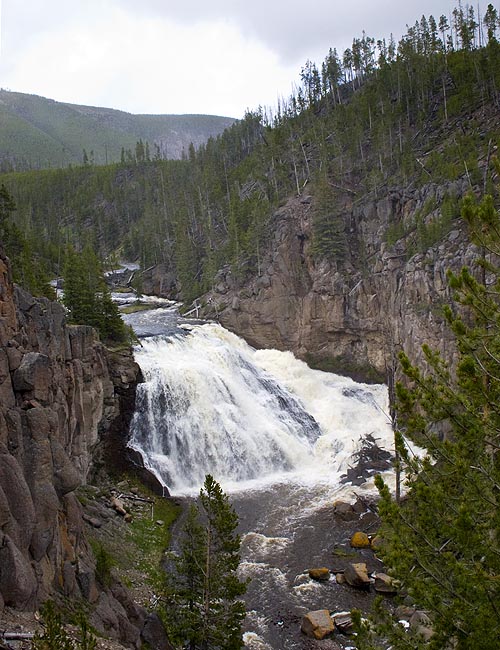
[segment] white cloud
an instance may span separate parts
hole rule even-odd
[[[14,90],[39,94],[63,101],[110,106],[133,112],[202,112],[241,116],[246,108],[254,108],[258,105],[275,105],[277,96],[289,94],[292,82],[297,80],[301,66],[307,58],[320,63],[331,46],[342,51],[363,28],[376,37],[403,32],[406,21],[411,23],[423,13],[433,13],[437,16],[450,8],[452,0],[424,0],[401,3],[394,0],[355,0],[351,3],[335,0],[312,0],[305,4],[300,0],[211,0],[13,0],[3,0],[2,53],[0,60],[0,85]]]
[[[112,106],[133,112],[181,113],[186,112],[222,113],[240,117],[246,108],[254,108],[256,102],[274,104],[278,88],[288,93],[296,70],[279,65],[276,54],[258,42],[242,35],[237,27],[223,20],[189,26],[158,17],[133,15],[118,7],[108,4],[96,14],[89,14],[83,19],[68,21],[63,29],[58,31],[42,30],[20,49],[17,55],[4,70],[2,85],[18,91],[40,94],[64,101]]]

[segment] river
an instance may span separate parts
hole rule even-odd
[[[346,483],[346,474],[367,435],[381,448],[390,450],[394,440],[388,417],[388,398],[386,386],[358,384],[350,379],[312,369],[288,352],[254,349],[218,324],[187,320],[180,316],[174,303],[163,307],[124,316],[141,340],[134,353],[146,380],[139,386],[130,445],[142,454],[146,464],[176,497],[189,498],[199,491],[206,473],[211,473],[229,496],[239,516],[242,541],[241,576],[251,578],[246,600],[248,614],[245,626],[245,646],[250,649],[273,650],[316,647],[299,632],[301,616],[310,609],[368,607],[371,595],[338,585],[333,577],[326,583],[311,581],[306,570],[317,565],[335,568],[334,548],[347,548],[353,523],[343,524],[333,515],[333,503],[338,499],[353,501],[358,496],[369,498],[374,492],[371,480],[356,487]],[[337,641],[345,647],[352,642],[343,637]]]

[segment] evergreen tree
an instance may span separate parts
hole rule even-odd
[[[14,281],[22,286],[36,296],[44,296],[51,299],[55,299],[55,292],[49,283],[47,274],[43,264],[40,260],[35,248],[33,239],[23,233],[13,220],[12,216],[16,209],[16,204],[3,184],[0,188],[0,243],[4,248],[11,261]]]
[[[487,9],[483,20],[485,27],[486,25],[488,42],[493,42],[497,40],[496,37],[497,29],[499,25],[499,18],[497,9],[490,3],[487,7]]]
[[[5,225],[11,214],[15,210],[16,206],[13,199],[7,190],[3,183],[0,187],[0,228],[5,228]],[[1,230],[0,234],[2,234]]]
[[[204,585],[204,569],[205,565],[203,561],[204,547],[204,537],[203,528],[199,521],[199,510],[193,503],[189,509],[182,533],[182,538],[180,554],[175,558],[175,573],[169,576],[168,594],[170,606],[167,617],[172,638],[187,640],[187,646],[190,650],[194,650],[199,647],[202,639],[200,622],[202,614],[203,591]]]
[[[238,518],[226,495],[212,476],[207,475],[199,499],[199,505],[191,505],[184,528],[179,555],[174,558],[174,571],[169,577],[167,589],[168,610],[167,615],[169,631],[179,644],[192,650],[237,650],[243,646],[241,627],[245,613],[244,604],[238,599],[246,592],[246,583],[240,581],[236,574],[239,562],[240,539],[236,532]]]
[[[105,341],[124,342],[129,341],[129,332],[122,319],[117,306],[113,301],[108,287],[107,287],[99,260],[91,247],[87,245],[81,254],[69,248],[67,252],[63,271],[64,293],[63,302],[69,312],[68,319],[70,323],[91,325],[97,329]]]
[[[313,241],[312,252],[318,258],[325,258],[333,262],[340,263],[345,259],[347,248],[347,242],[345,232],[345,224],[342,216],[336,208],[336,199],[334,189],[330,186],[325,178],[321,177],[315,182],[315,190],[316,204],[313,219]]]
[[[427,451],[424,459],[410,458],[399,432],[397,445],[408,466],[408,498],[400,504],[393,501],[388,489],[380,478],[383,553],[386,563],[418,606],[431,612],[434,635],[426,647],[432,649],[453,648],[457,650],[490,650],[497,646],[500,632],[499,584],[500,566],[500,454],[500,271],[497,262],[500,251],[500,216],[490,195],[478,205],[471,196],[464,203],[462,212],[470,227],[472,239],[485,253],[475,272],[464,269],[457,275],[450,274],[450,281],[461,309],[449,305],[444,314],[457,339],[458,359],[455,372],[431,349],[423,347],[429,371],[423,371],[413,366],[404,354],[400,355],[402,367],[409,381],[408,386],[398,385],[399,418],[405,433]],[[398,648],[421,648],[424,644],[422,639],[407,633],[396,623],[387,620],[378,627],[378,641],[362,625],[360,649],[379,648],[382,636],[389,640]]]
[[[37,633],[33,639],[32,646],[33,650],[95,650],[97,647],[97,640],[91,630],[88,622],[83,613],[78,616],[78,639],[73,639],[65,630],[60,613],[56,605],[53,601],[46,601],[40,609],[43,629],[43,633]]]

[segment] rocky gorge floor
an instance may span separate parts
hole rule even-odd
[[[251,578],[246,599],[249,611],[245,625],[246,648],[280,650],[284,648],[337,650],[356,647],[349,612],[358,608],[364,615],[369,611],[376,595],[384,595],[387,608],[395,609],[393,597],[395,590],[377,555],[377,532],[380,522],[374,497],[364,498],[361,487],[359,497],[353,504],[342,500],[326,504],[304,519],[294,528],[293,543],[284,550],[271,536],[272,529],[257,526],[258,511],[241,495],[231,498],[239,515],[242,540],[241,576]],[[97,634],[97,648],[101,650],[119,650],[137,646],[138,640],[117,640],[116,602],[120,602],[127,617],[136,618],[145,610],[153,611],[158,604],[162,580],[161,561],[173,535],[174,541],[182,526],[183,516],[178,516],[189,500],[157,497],[148,489],[129,478],[103,481],[98,485],[88,485],[78,489],[77,496],[82,507],[86,535],[97,559],[96,576],[101,592],[98,599],[90,593],[91,608],[87,603],[59,602],[66,619],[72,621],[80,606],[89,612],[89,620]],[[40,614],[19,611],[5,607],[0,618],[0,649],[26,650],[32,646],[29,639],[1,640],[4,632],[25,634],[43,632]],[[168,649],[170,645],[156,615],[148,614],[149,630],[141,635],[151,648]],[[414,626],[423,624],[414,607],[405,607],[399,614],[408,623],[414,617]],[[261,569],[266,566],[265,571],[278,577],[270,592],[262,579]],[[366,453],[360,456],[358,465],[352,472],[366,471]],[[71,623],[66,626],[69,636],[77,637],[77,627]],[[265,630],[265,642],[255,630],[256,620]],[[250,603],[263,602],[263,610],[257,614]],[[261,565],[256,574],[250,569],[249,555],[254,566]],[[267,533],[271,541],[262,546],[263,533]],[[287,589],[294,595],[291,599],[285,595]],[[273,496],[279,503],[279,490]]]
[[[72,622],[83,612],[97,635],[97,649],[110,650],[137,647],[146,642],[149,648],[168,649],[170,645],[157,615],[153,613],[158,603],[158,594],[161,583],[160,563],[163,552],[169,541],[169,529],[180,508],[171,500],[155,496],[150,490],[133,480],[101,481],[99,486],[87,485],[77,489],[77,497],[83,509],[84,532],[96,558],[95,585],[90,585],[86,599],[80,601],[58,598],[55,605],[65,621],[71,621],[64,627],[71,638],[78,638],[78,628]],[[4,633],[26,636],[43,633],[43,619],[39,611],[31,612],[5,607],[0,615],[0,648],[23,650],[31,647],[30,638],[6,639]],[[117,631],[127,626],[127,620],[131,624],[129,637],[117,638]],[[133,629],[142,620],[141,640]]]

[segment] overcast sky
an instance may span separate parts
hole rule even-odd
[[[136,113],[204,113],[242,117],[245,110],[259,105],[274,106],[278,96],[288,96],[307,58],[320,64],[331,46],[341,53],[363,30],[377,39],[393,34],[398,37],[423,14],[448,15],[456,3],[451,0],[101,0],[0,0],[1,24],[0,86],[14,91],[32,93],[67,102],[112,107]]]

